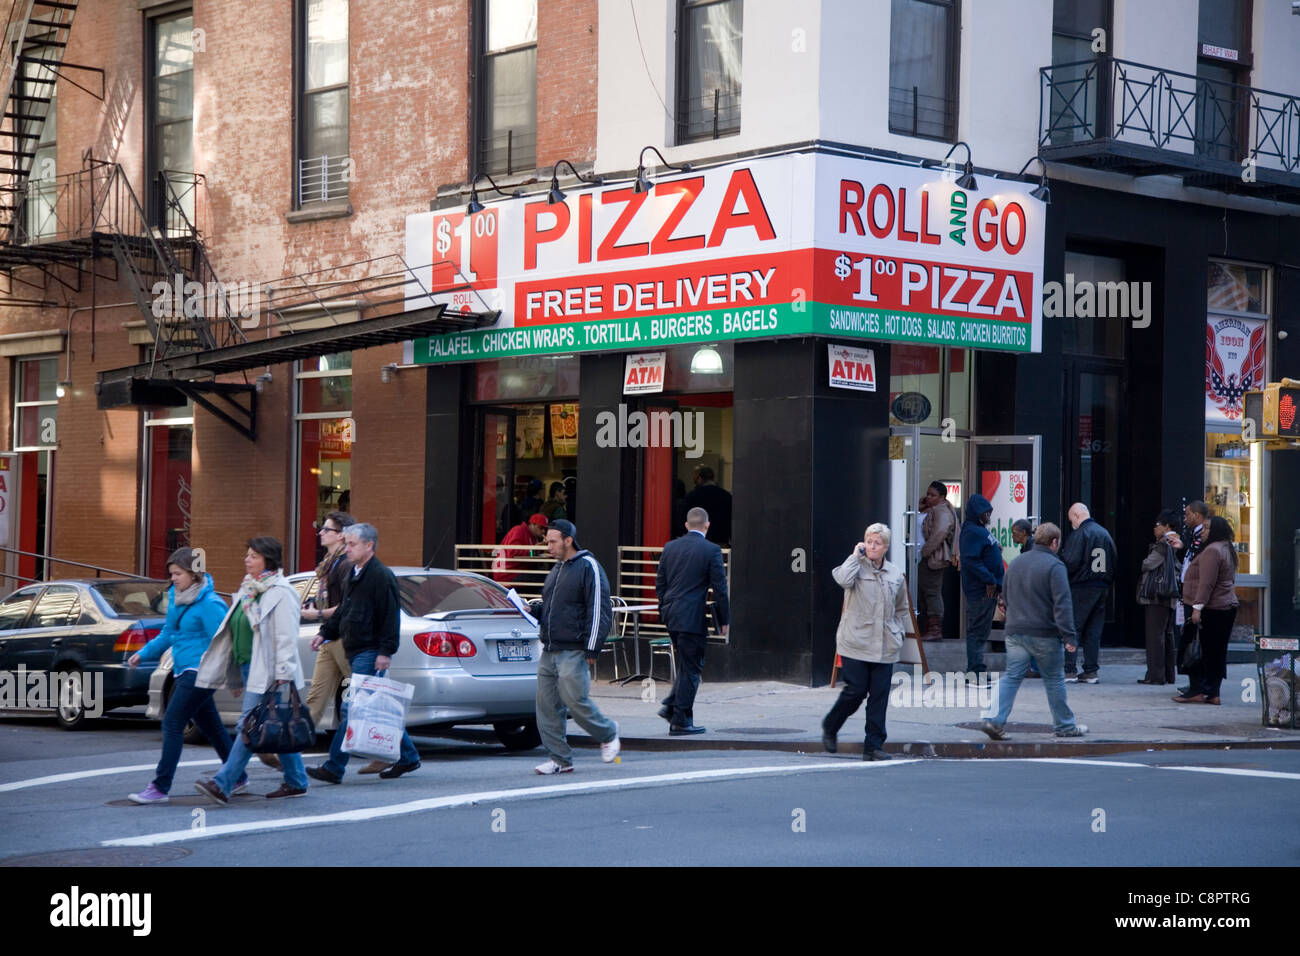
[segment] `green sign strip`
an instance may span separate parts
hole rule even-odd
[[[922,314],[829,305],[816,302],[799,302],[740,310],[716,310],[683,315],[666,315],[451,333],[414,341],[414,360],[417,365],[587,351],[648,351],[669,345],[806,335],[1030,352],[1031,325],[988,318],[933,316]]]

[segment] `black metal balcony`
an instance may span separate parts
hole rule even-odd
[[[1056,65],[1040,69],[1039,155],[1045,160],[1093,167],[1133,175],[1179,175],[1189,185],[1300,203],[1300,95],[1283,94],[1108,57]]]

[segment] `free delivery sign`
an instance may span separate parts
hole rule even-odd
[[[410,309],[444,301],[451,311],[499,310],[502,318],[491,328],[436,336],[411,343],[408,361],[428,363],[590,350],[659,348],[665,345],[812,334],[1027,351],[1039,348],[1043,208],[1018,183],[993,196],[963,192],[944,180],[941,172],[808,153],[748,161],[656,181],[650,191],[637,194],[630,184],[572,193],[555,205],[542,196],[499,202],[470,217],[458,209],[416,214],[407,218],[406,256],[418,279],[407,290]]]

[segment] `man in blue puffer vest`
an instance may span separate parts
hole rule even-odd
[[[984,644],[988,640],[1004,573],[1001,547],[988,527],[992,511],[992,504],[981,494],[973,494],[968,501],[959,541],[961,582],[967,605],[967,672],[977,675],[985,672],[983,654]]]

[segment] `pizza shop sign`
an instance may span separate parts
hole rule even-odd
[[[660,179],[645,193],[623,184],[572,194],[559,204],[540,196],[498,202],[471,216],[458,209],[415,214],[407,218],[406,257],[417,277],[407,288],[408,309],[443,302],[453,311],[500,311],[500,320],[491,328],[441,335],[408,344],[407,361],[428,363],[592,350],[648,351],[674,344],[703,344],[728,339],[815,335],[1029,352],[1040,350],[1044,208],[1021,183],[997,181],[997,193],[963,191],[938,170],[810,153],[763,158]]]

